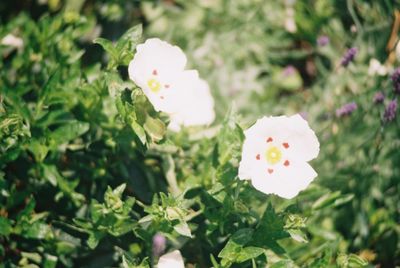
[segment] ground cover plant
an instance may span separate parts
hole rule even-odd
[[[272,1],[250,0],[161,0],[157,1],[87,0],[2,0],[0,7],[0,267],[215,267],[400,267],[400,133],[397,107],[400,90],[400,3],[396,0],[302,0]]]

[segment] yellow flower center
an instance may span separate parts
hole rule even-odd
[[[160,92],[159,91],[161,87],[160,81],[159,83],[157,79],[152,78],[147,81],[147,84],[150,90],[154,93]]]
[[[268,163],[273,165],[274,164],[278,163],[281,160],[282,156],[282,152],[275,146],[271,146],[273,147],[268,148],[265,154],[266,159]]]

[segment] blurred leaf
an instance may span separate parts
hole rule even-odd
[[[97,38],[93,40],[93,43],[98,44],[106,51],[108,52],[113,59],[117,59],[118,55],[118,51],[117,48],[115,48],[112,42],[106,39],[102,38]]]
[[[10,220],[6,218],[2,217],[0,217],[0,235],[4,236],[8,236],[12,231],[12,226]]]
[[[164,137],[166,130],[165,124],[159,119],[150,117],[151,116],[147,116],[146,121],[143,127],[152,139],[152,140],[156,141],[156,142],[161,140]]]
[[[59,145],[71,141],[87,132],[89,129],[89,123],[76,121],[71,121],[66,125],[64,125],[58,128],[50,134],[50,140],[51,138],[53,144],[55,145]]]
[[[284,222],[283,218],[277,215],[274,210],[271,204],[268,205],[261,219],[259,224],[256,229],[254,235],[254,245],[265,248],[273,250],[277,254],[282,254],[286,251],[277,243],[277,239],[278,240],[289,237],[289,235],[284,229]]]

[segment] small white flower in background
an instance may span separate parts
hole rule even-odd
[[[17,48],[22,48],[24,43],[22,39],[12,34],[8,34],[2,38],[1,43],[2,45],[9,46]]]
[[[400,41],[398,41],[395,49],[395,53],[398,61],[400,61]]]
[[[173,46],[166,42],[156,38],[152,38],[137,46],[137,51],[132,61],[130,62],[128,71],[130,77],[143,91],[153,105],[155,110],[164,112],[170,115],[172,123],[170,128],[174,130],[180,130],[180,125],[187,126],[210,124],[214,119],[214,102],[207,83],[199,78],[197,70],[184,70],[187,60],[185,55],[179,47]]]
[[[303,118],[299,114],[291,116],[265,117],[260,119],[251,127],[245,131],[245,139],[242,150],[242,157],[239,168],[239,177],[242,181],[250,179],[253,186],[258,190],[267,194],[275,194],[285,198],[294,198],[300,191],[305,189],[317,175],[317,174],[307,162],[317,157],[319,152],[319,142],[314,132]]]
[[[176,250],[161,256],[158,262],[157,268],[184,268],[184,263],[183,259],[179,250]]]
[[[171,121],[169,125],[169,128],[174,131],[179,131],[181,128],[181,126],[186,126],[207,125],[211,124],[215,120],[214,104],[214,100],[210,92],[209,86],[207,82],[199,78],[196,85],[192,84],[188,89],[182,93],[187,96],[183,98],[185,101],[181,103],[180,111],[171,115]]]
[[[288,32],[293,33],[297,32],[297,28],[295,20],[295,11],[293,7],[296,1],[294,0],[286,0],[285,3],[286,6],[285,11],[285,28]]]
[[[368,74],[372,76],[372,75],[376,75],[376,74],[381,76],[385,76],[388,72],[387,68],[378,61],[377,59],[373,58],[372,58],[369,63],[369,65]]]

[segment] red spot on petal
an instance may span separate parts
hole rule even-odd
[[[256,157],[257,160],[260,160],[260,154],[257,154]]]
[[[290,162],[287,160],[285,160],[284,165],[285,166],[289,166]]]
[[[274,140],[270,137],[268,137],[267,142],[272,142]]]
[[[171,86],[169,84],[165,84],[164,86],[165,88],[169,88]]]
[[[156,69],[154,69],[152,73],[152,74],[156,76],[157,74],[158,76],[158,73]]]
[[[272,174],[274,170],[273,169],[269,169],[267,170],[269,174]]]
[[[290,144],[286,143],[281,144],[283,145],[283,147],[287,149],[288,147],[289,149],[289,145]]]

